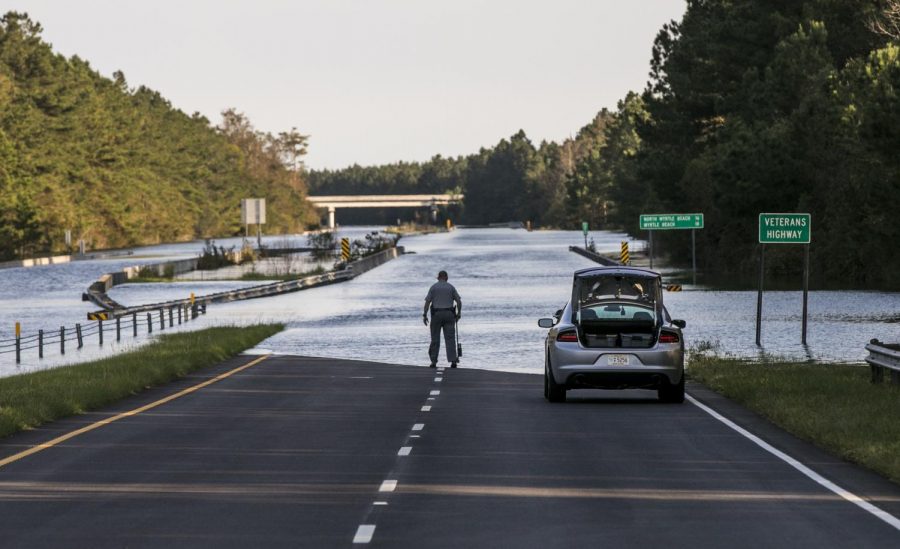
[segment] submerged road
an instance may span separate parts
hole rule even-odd
[[[0,446],[0,546],[7,547],[541,547],[898,547],[900,535],[900,487],[827,456],[700,387],[688,388],[692,395],[848,492],[842,497],[695,404],[658,404],[654,393],[575,391],[565,405],[544,402],[540,376],[464,369],[444,370],[340,360],[278,356],[261,359],[243,356],[170,385],[148,391],[108,409],[65,420],[4,440]],[[872,510],[848,501],[856,495],[877,506]]]

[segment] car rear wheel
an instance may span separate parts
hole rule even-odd
[[[562,386],[557,384],[553,378],[549,365],[549,358],[545,363],[544,390],[544,394],[546,399],[551,402],[565,402],[566,398],[566,389]]]
[[[658,389],[658,398],[661,402],[672,403],[683,403],[685,398],[685,377],[682,372],[681,381],[677,384],[673,385],[667,382]]]

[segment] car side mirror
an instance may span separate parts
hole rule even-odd
[[[683,330],[686,326],[686,320],[676,319],[671,321],[673,325]]]
[[[538,320],[538,326],[542,328],[551,328],[555,325],[554,319],[550,318],[542,318]]]

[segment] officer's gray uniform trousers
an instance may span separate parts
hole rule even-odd
[[[450,309],[445,310],[433,310],[431,317],[431,342],[429,348],[429,356],[432,363],[436,363],[439,356],[441,331],[443,331],[444,340],[446,348],[447,360],[452,363],[458,362],[456,340],[456,320],[454,311]]]

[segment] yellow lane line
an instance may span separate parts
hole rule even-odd
[[[62,443],[82,434],[86,433],[112,423],[141,413],[160,406],[174,400],[192,393],[231,376],[261,362],[271,355],[264,355],[248,363],[219,375],[213,378],[156,401],[140,407],[91,424],[2,459],[0,459],[0,467],[2,467],[44,450]]]

